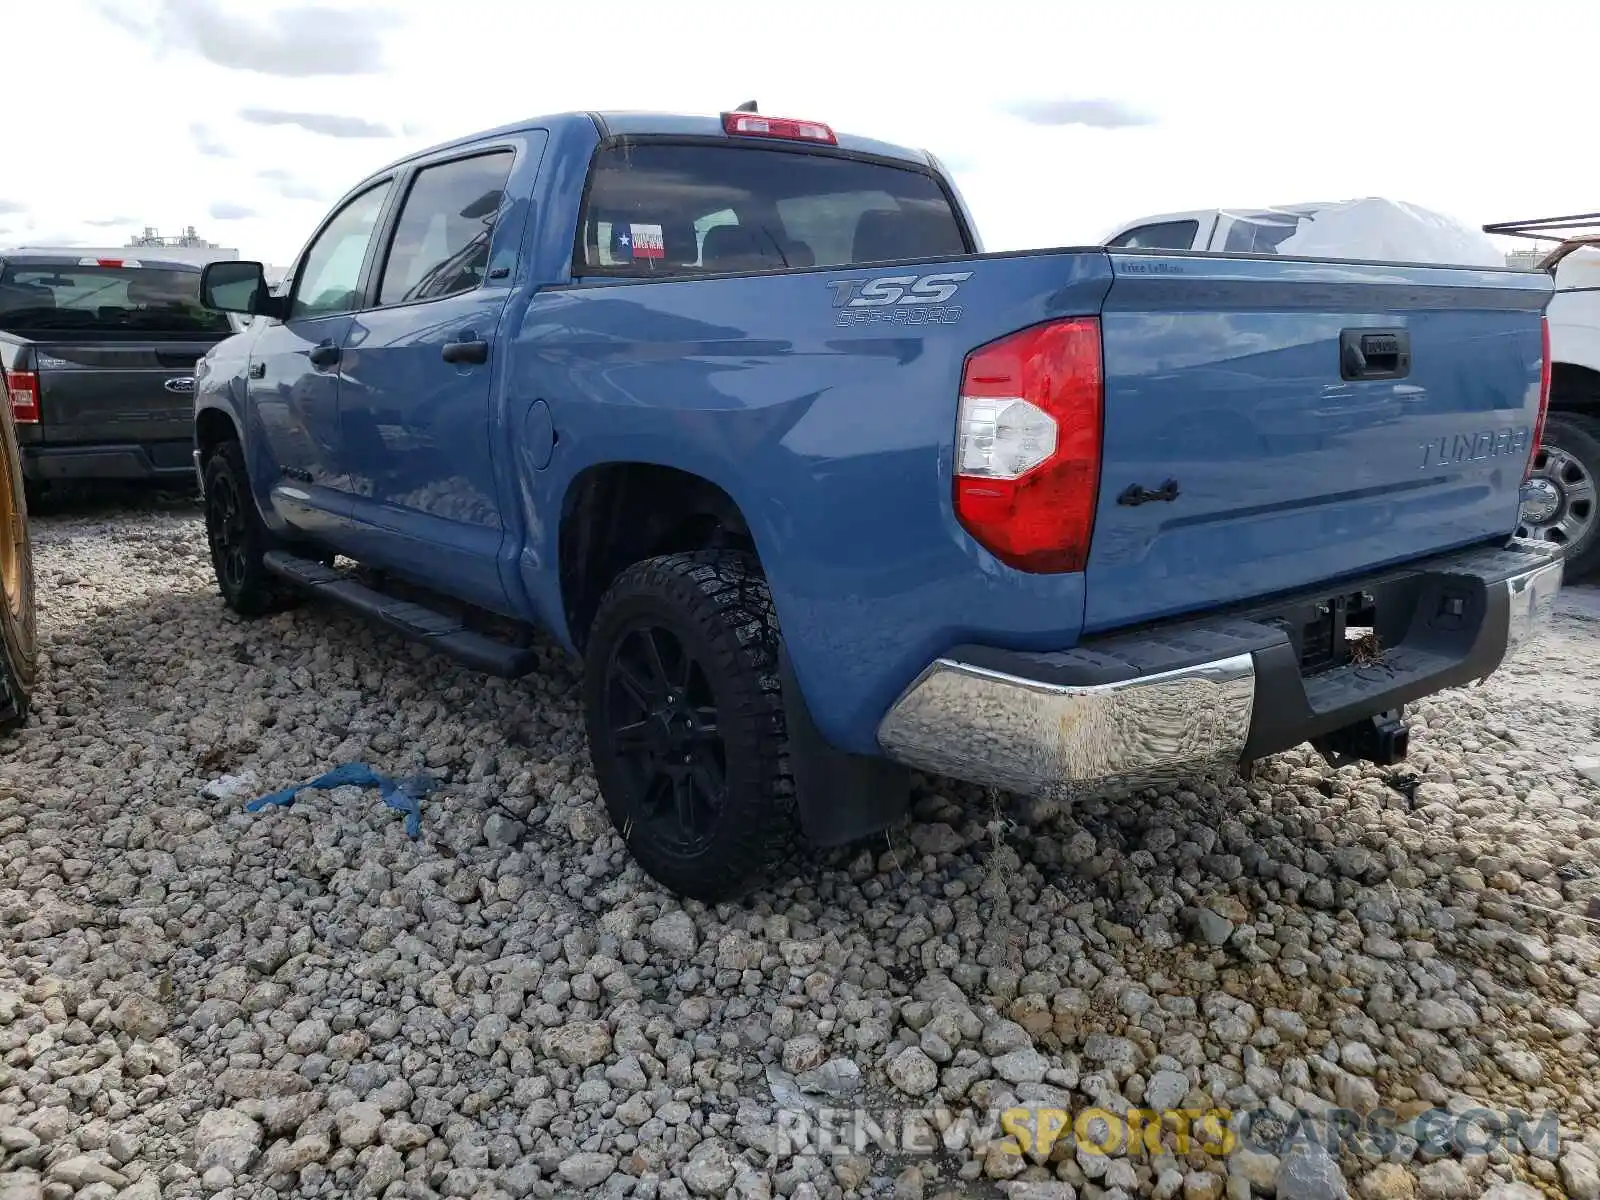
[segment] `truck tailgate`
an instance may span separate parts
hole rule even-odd
[[[1185,255],[1112,254],[1114,281],[1102,310],[1105,389],[1103,457],[1094,536],[1086,574],[1086,633],[1295,589],[1511,533],[1537,412],[1542,360],[1541,316],[1551,288],[1543,275],[1486,270]]]
[[[193,365],[217,338],[187,340],[137,341],[38,341],[35,346],[40,392],[40,440],[49,443],[74,443],[187,439],[193,435]]]

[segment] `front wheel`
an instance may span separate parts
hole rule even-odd
[[[1600,418],[1572,412],[1549,412],[1540,447],[1536,454],[1519,517],[1518,536],[1554,543],[1563,549],[1566,576],[1570,582],[1591,575],[1600,565],[1600,512],[1597,507],[1596,481],[1600,478]]]
[[[733,897],[792,848],[796,828],[793,786],[788,773],[784,716],[778,670],[779,634],[767,584],[748,557],[718,551],[656,557],[630,566],[612,584],[600,604],[586,647],[585,710],[594,769],[611,819],[636,860],[652,877],[677,894],[710,903]]]
[[[283,605],[285,590],[264,565],[263,555],[276,544],[254,505],[240,443],[231,440],[219,445],[204,466],[204,505],[208,545],[219,590],[227,606],[241,616],[256,617]]]

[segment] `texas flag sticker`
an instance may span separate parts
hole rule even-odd
[[[647,259],[664,259],[665,255],[662,227],[658,224],[642,224],[634,223],[629,226],[632,239],[632,257]]]

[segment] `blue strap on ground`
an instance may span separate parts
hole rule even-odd
[[[310,789],[327,790],[343,786],[378,787],[383,803],[405,814],[405,831],[413,840],[420,837],[420,799],[436,787],[435,781],[419,775],[398,780],[379,774],[363,763],[346,763],[314,779],[264,795],[246,804],[246,812],[257,812],[269,805],[288,806],[293,804],[300,792]]]

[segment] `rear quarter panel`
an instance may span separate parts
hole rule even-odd
[[[1036,648],[1071,645],[1084,607],[1081,575],[1027,576],[1001,566],[961,531],[952,511],[952,446],[961,368],[967,351],[1006,333],[1047,319],[1095,313],[1111,281],[1103,254],[1062,252],[673,282],[590,284],[543,291],[507,323],[511,445],[525,448],[530,407],[540,397],[549,404],[558,440],[549,465],[519,464],[528,541],[517,571],[543,621],[567,634],[559,589],[559,513],[572,479],[592,464],[648,462],[691,471],[717,484],[739,505],[755,536],[796,673],[820,728],[840,748],[875,753],[877,721],[902,688],[936,655],[979,632],[994,644]],[[961,313],[952,323],[919,324],[841,316],[832,282],[971,271],[954,301]]]

